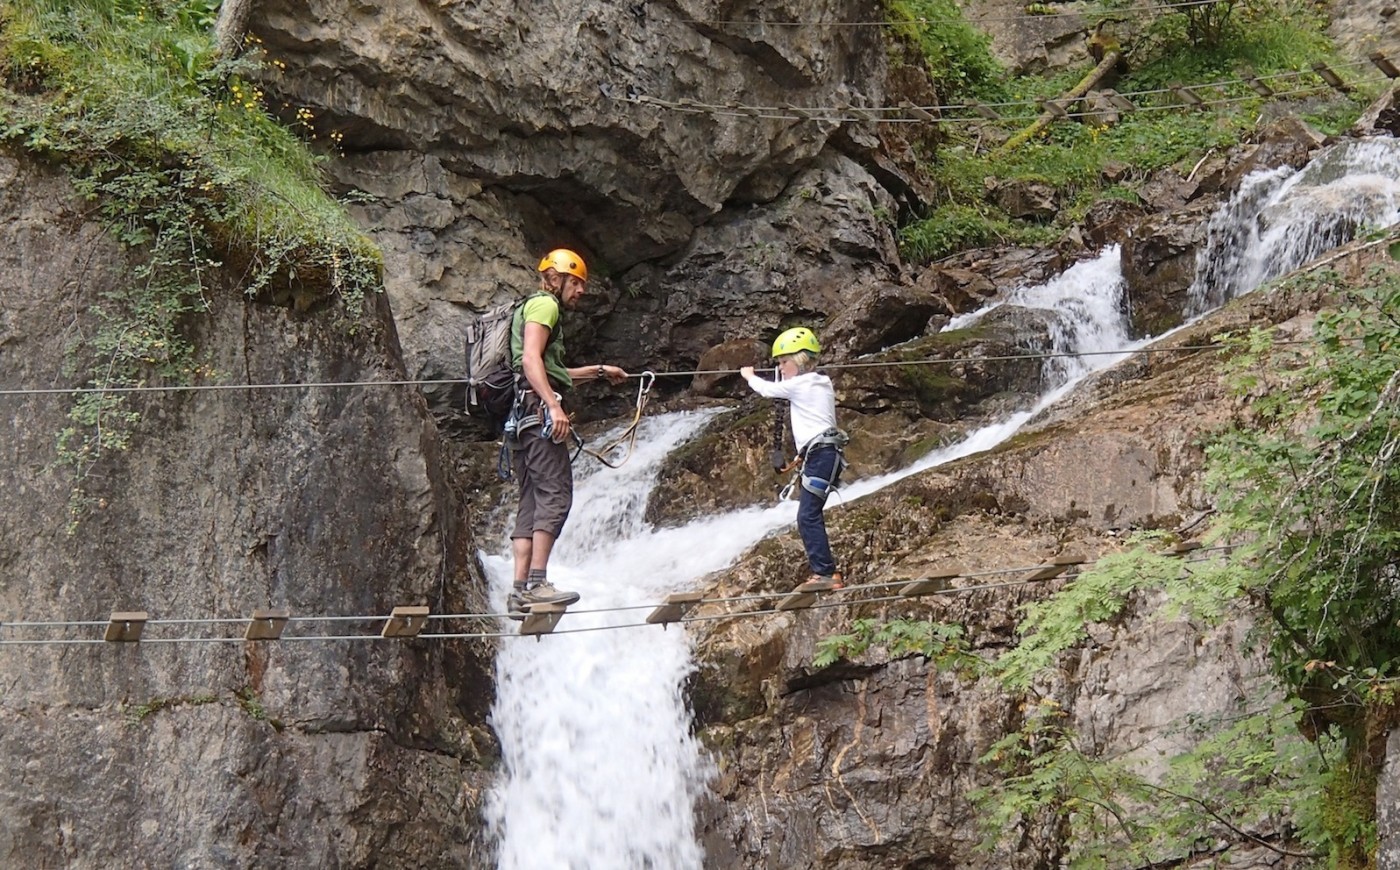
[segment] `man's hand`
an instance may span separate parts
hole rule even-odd
[[[740,376],[747,380],[755,376],[755,369],[751,366],[744,366],[739,369]]]
[[[598,368],[600,376],[605,378],[611,383],[615,385],[622,383],[630,376],[625,370],[617,366],[609,365],[600,365]]]
[[[554,443],[561,444],[565,443],[569,437],[571,426],[571,420],[560,403],[556,402],[546,408],[550,415],[552,427],[549,436]]]

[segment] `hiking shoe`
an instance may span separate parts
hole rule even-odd
[[[794,590],[800,593],[813,593],[834,591],[843,587],[842,575],[838,572],[833,575],[821,575],[813,574]]]
[[[516,621],[522,621],[529,612],[529,604],[525,601],[523,588],[516,587],[507,597],[506,601],[507,617]]]
[[[546,582],[526,589],[520,595],[528,611],[528,605],[541,604],[550,604],[571,605],[580,599],[579,593],[572,591],[559,590]]]

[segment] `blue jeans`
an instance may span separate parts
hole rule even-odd
[[[829,576],[835,573],[837,567],[832,555],[823,515],[823,509],[827,496],[825,491],[819,495],[802,486],[800,492],[797,519],[797,527],[805,548],[811,570],[815,574]],[[838,482],[834,479],[840,456],[839,451],[834,446],[822,446],[808,451],[803,467],[802,475],[827,482],[827,491]]]

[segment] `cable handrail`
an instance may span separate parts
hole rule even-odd
[[[1017,101],[936,105],[859,106],[848,103],[824,106],[722,104],[706,103],[691,99],[668,100],[643,94],[617,96],[605,91],[606,96],[615,101],[687,113],[721,117],[842,123],[920,124],[986,121],[990,119],[975,113],[978,108],[1019,108],[1036,109],[1059,98],[1051,97]],[[1235,97],[1201,98],[1196,102],[1134,106],[1133,112],[1162,111],[1232,105],[1243,102],[1283,98],[1320,91],[1330,87],[1324,83],[1288,90],[1276,91],[1266,97],[1257,93]],[[1194,93],[1199,88],[1217,88],[1318,75],[1309,70],[1239,79],[1139,91],[1115,93],[1123,99],[1176,93],[1182,90]],[[972,115],[924,117],[918,113],[970,110]],[[1391,81],[1386,75],[1356,78],[1356,85]],[[1066,113],[1067,117],[1082,117],[1093,112]]]
[[[825,609],[898,601],[912,601],[911,596],[895,595],[860,598],[845,597],[854,592],[877,592],[918,582],[919,578],[903,578],[891,581],[848,585],[826,594],[843,596],[839,600],[818,601],[803,609]],[[707,622],[795,612],[771,607],[703,614],[689,613],[666,624]],[[92,628],[110,625],[110,620],[0,621],[0,631],[39,628]],[[771,592],[701,598],[688,605],[692,610],[706,606],[767,602],[793,594],[793,592]],[[259,621],[262,617],[163,618],[147,619],[144,624],[171,626],[244,624]],[[1043,583],[1066,578],[1059,576],[952,587],[930,594],[953,595]],[[371,614],[298,616],[287,614],[286,623],[364,622],[382,624],[392,616]],[[424,639],[483,639],[539,636],[510,631],[478,632],[423,632],[412,636]],[[0,638],[0,646],[87,644],[112,643],[101,638],[8,638]],[[138,643],[234,643],[255,642],[241,636],[142,637]],[[375,634],[283,635],[276,639],[289,641],[400,640],[404,638]],[[519,618],[519,613],[478,612],[429,614],[422,618],[439,621],[496,620]],[[969,579],[1032,572],[1045,566],[1041,564],[960,572],[952,579]],[[557,629],[549,634],[562,634],[654,626],[659,623],[639,622]],[[590,609],[569,609],[566,614],[618,613],[663,607],[661,602]],[[1180,561],[1187,565],[1209,561],[1203,554],[1230,552],[1235,544],[1196,548]],[[1079,571],[1100,561],[1097,557],[1064,567]]]
[[[1036,20],[1071,17],[1090,18],[1097,12],[1113,17],[1127,15],[1147,14],[1156,11],[1182,9],[1215,4],[1221,0],[1179,0],[1179,2],[1162,3],[1108,10],[1080,10],[981,16],[917,16],[901,20],[860,20],[844,21],[802,20],[770,21],[742,19],[681,19],[680,23],[689,24],[800,27],[906,27],[911,25],[938,22],[962,21],[967,22]]]
[[[97,394],[101,393],[122,394],[143,393],[244,391],[270,389],[319,389],[392,386],[458,385],[467,383],[465,378],[439,378],[435,379],[408,379],[317,382],[269,382],[237,384],[182,385],[178,384],[102,387],[30,388],[0,388],[0,397]],[[1071,351],[1043,351],[1004,355],[985,355],[966,357],[927,357],[911,359],[819,364],[820,369],[831,370],[922,365],[957,364],[971,362],[996,362],[1096,356],[1165,353],[1190,353],[1230,348],[1225,342],[1156,348],[1145,347]],[[629,374],[627,378],[689,377],[699,375],[718,375],[739,374],[737,369],[701,369],[658,371],[651,370]],[[1311,339],[1278,339],[1274,345],[1312,344]],[[754,371],[767,372],[774,369],[756,367]]]

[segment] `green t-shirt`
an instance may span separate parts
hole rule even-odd
[[[572,388],[573,382],[564,362],[565,354],[561,308],[558,299],[551,294],[541,292],[530,297],[517,309],[512,323],[511,342],[512,367],[518,371],[522,371],[524,323],[529,322],[542,324],[550,330],[550,336],[542,356],[546,372],[556,390],[566,390]]]

